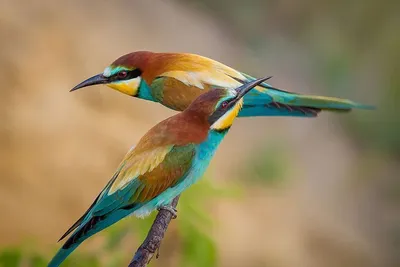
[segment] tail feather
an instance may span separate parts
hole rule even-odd
[[[97,202],[100,196],[99,194],[87,211],[71,226],[61,237],[58,241],[59,242],[65,238],[67,236],[74,230],[79,227],[79,226],[83,224],[83,220],[84,222],[85,218],[87,218],[89,213]]]
[[[48,267],[58,267],[81,243],[93,235],[99,232],[120,220],[130,214],[132,212],[129,210],[117,210],[111,214],[107,215],[97,216],[87,216],[84,221],[77,227],[73,234],[72,234],[53,258],[48,265]]]
[[[343,112],[348,112],[354,109],[366,109],[370,110],[376,107],[362,104],[346,99],[331,97],[307,95],[298,94],[286,92],[278,89],[267,88],[268,84],[258,87],[257,87],[250,91],[244,98],[244,102],[243,107],[239,114],[239,117],[256,116],[287,116],[310,117],[316,117],[320,111]]]
[[[306,117],[316,117],[322,110],[317,108],[303,107],[293,106],[284,104],[280,104],[277,102],[272,102],[268,104],[257,105],[247,104],[245,102],[242,109],[239,114],[239,117],[243,117],[254,116],[252,117],[261,116],[283,116]]]
[[[57,253],[52,259],[48,265],[48,267],[59,267],[62,262],[80,245],[80,243],[76,243],[75,245],[70,247],[67,249],[61,248]]]
[[[103,218],[97,216],[93,216],[95,217],[90,218],[87,222],[80,225],[76,226],[79,222],[79,220],[71,227],[63,237],[65,237],[68,233],[72,231],[73,227],[77,228],[75,232],[69,237],[62,247],[53,258],[48,265],[48,267],[58,267],[77,247],[85,240],[94,234],[100,231],[106,227],[99,227],[99,223]]]
[[[295,95],[294,99],[291,104],[297,106],[306,106],[310,107],[319,108],[323,110],[335,111],[339,111],[355,109],[365,109],[370,110],[375,109],[375,106],[367,105],[359,103],[346,99],[337,98],[333,97],[318,96],[306,95]]]
[[[316,117],[320,111],[344,112],[348,112],[354,109],[366,109],[371,110],[376,108],[370,105],[366,105],[346,99],[331,97],[308,95],[294,93],[276,88],[264,82],[250,91],[244,98],[244,104],[242,109],[239,114],[239,117],[256,116],[288,116],[311,117]],[[255,79],[255,78],[243,73],[242,73],[249,82]],[[237,80],[243,83],[246,81]]]

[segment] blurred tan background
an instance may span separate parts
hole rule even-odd
[[[108,180],[126,152],[152,125],[175,113],[159,105],[128,97],[100,85],[73,93],[67,92],[78,82],[100,72],[118,56],[137,50],[191,52],[210,57],[255,76],[273,75],[272,86],[292,91],[342,97],[379,106],[377,111],[355,111],[349,114],[322,114],[316,119],[284,118],[260,118],[238,119],[220,148],[209,169],[208,180],[220,187],[237,185],[243,194],[239,198],[219,197],[207,202],[207,212],[216,223],[209,232],[217,247],[216,266],[336,267],[341,266],[400,266],[400,184],[399,180],[400,132],[399,110],[400,92],[400,6],[399,1],[316,1],[310,0],[256,1],[174,1],[170,0],[102,1],[21,1],[1,0],[0,5],[0,145],[0,250],[33,241],[38,249],[50,257],[58,238],[85,211]],[[176,266],[169,258],[177,257],[178,253],[166,248],[156,266]],[[89,251],[94,240],[80,246],[79,251]],[[128,258],[133,251],[128,245]]]

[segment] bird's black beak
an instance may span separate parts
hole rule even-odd
[[[71,92],[79,89],[85,87],[100,84],[105,84],[109,82],[107,77],[103,76],[103,74],[98,74],[84,81],[77,85],[69,91]]]
[[[237,93],[236,99],[239,100],[245,95],[252,89],[256,86],[264,82],[272,77],[273,76],[269,76],[269,77],[260,78],[250,82],[246,83],[239,87],[234,90],[236,90],[238,94]]]

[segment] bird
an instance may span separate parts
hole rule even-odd
[[[71,91],[98,84],[103,84],[127,95],[159,103],[176,111],[182,111],[189,106],[192,101],[201,94],[213,89],[235,88],[244,83],[255,80],[252,76],[236,70],[224,64],[209,58],[195,54],[187,53],[159,53],[147,51],[137,51],[119,57],[102,72],[76,85]],[[273,116],[316,117],[322,111],[346,112],[355,108],[360,109],[374,109],[374,106],[361,104],[350,100],[331,97],[300,94],[282,90],[274,87],[264,82],[254,88],[244,98],[243,107],[237,117]]]
[[[230,88],[223,90],[211,90],[204,94],[199,95],[186,109],[162,121],[149,130],[125,156],[112,177],[82,217],[73,224],[59,240],[60,241],[70,234],[71,235],[48,264],[49,267],[57,267],[65,260],[67,256],[79,246],[83,241],[129,215],[144,217],[157,209],[165,209],[176,215],[176,210],[169,204],[173,199],[198,180],[204,173],[215,153],[219,145],[231,127],[234,120],[239,113],[243,105],[243,97],[254,87],[270,78],[267,77],[248,82],[234,89]]]

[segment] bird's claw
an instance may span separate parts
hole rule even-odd
[[[172,219],[176,219],[177,217],[177,209],[169,205],[165,205],[167,206],[162,206],[156,209],[159,210],[157,211],[164,210],[169,211],[172,215]]]

